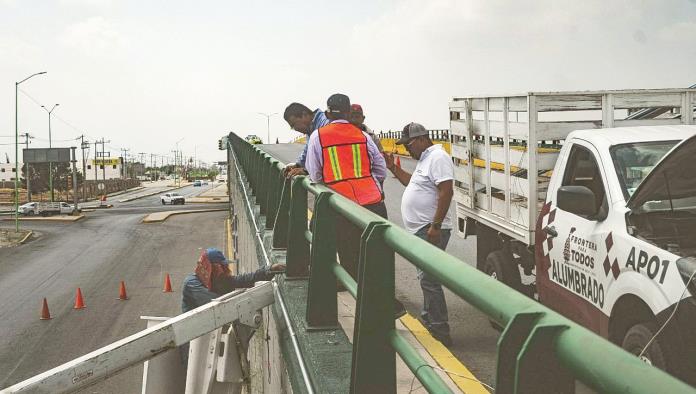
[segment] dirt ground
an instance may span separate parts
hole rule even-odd
[[[22,240],[31,232],[27,230],[20,230],[18,233],[13,230],[15,229],[0,228],[0,248],[9,247],[17,245]]]

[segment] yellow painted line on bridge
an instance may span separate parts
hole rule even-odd
[[[452,379],[459,388],[464,392],[468,394],[475,393],[484,393],[489,394],[489,392],[479,381],[468,368],[449,351],[444,345],[434,338],[420,322],[409,314],[407,314],[400,319],[406,328],[413,334],[426,350],[440,366]]]
[[[464,393],[471,394],[491,394],[464,364],[451,353],[447,347],[433,337],[426,328],[416,319],[409,314],[399,319],[404,325],[414,336],[419,341],[423,347],[446,373],[451,377],[454,382]],[[308,208],[308,219],[312,219],[313,212]]]

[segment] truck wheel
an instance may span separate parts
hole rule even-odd
[[[26,215],[27,216],[34,216],[34,211],[31,211],[31,210],[27,212]]]
[[[165,201],[163,200],[161,200],[162,205],[165,205]]]
[[[500,281],[518,291],[521,287],[521,280],[518,267],[514,264],[512,258],[503,251],[501,250],[497,250],[488,254],[484,266],[484,272],[496,280]]]
[[[658,330],[658,326],[653,322],[644,322],[632,326],[627,332],[623,339],[622,348],[630,353],[638,356]],[[666,339],[664,336],[659,336],[653,340],[651,345],[641,357],[641,360],[660,369],[670,372],[670,363],[668,357]]]
[[[496,250],[490,253],[489,253],[484,264],[484,272],[492,278],[502,282],[512,288],[519,291],[521,287],[521,282],[519,270],[513,262],[512,258],[507,255],[503,250]],[[489,320],[492,327],[498,331],[502,331],[503,327],[493,320]]]

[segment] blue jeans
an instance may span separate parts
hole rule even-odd
[[[448,322],[448,314],[446,302],[443,290],[441,284],[436,280],[425,272],[418,269],[418,276],[423,294],[423,309],[421,313],[421,317],[430,331],[442,335],[449,335],[450,329]],[[437,245],[440,249],[445,250],[451,235],[451,230],[442,228],[441,233],[440,245]],[[426,225],[418,230],[415,235],[427,241],[427,232],[430,225]]]

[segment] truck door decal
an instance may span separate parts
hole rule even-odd
[[[626,261],[625,267],[633,269],[636,272],[641,273],[641,270],[645,269],[645,274],[651,279],[655,279],[660,272],[659,284],[663,284],[670,261],[668,260],[661,260],[659,256],[655,255],[651,256],[644,250],[638,249],[638,254],[636,258],[636,247],[634,246],[631,250]]]

